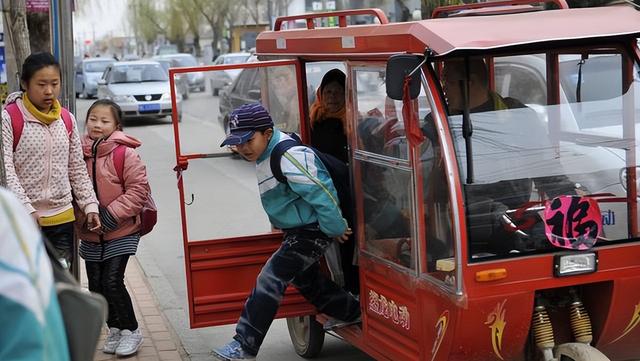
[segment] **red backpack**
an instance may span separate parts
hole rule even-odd
[[[11,120],[13,135],[13,151],[15,151],[20,140],[24,126],[24,119],[23,115],[21,111],[16,103],[11,103],[5,107],[5,108],[9,114]],[[63,121],[69,137],[70,138],[73,131],[73,124],[71,116],[69,111],[65,108],[61,108],[61,117]]]
[[[141,236],[145,235],[151,231],[157,222],[157,208],[150,192],[140,214],[141,220]],[[117,175],[120,180],[122,185],[124,186],[124,181],[123,174],[124,170],[125,154],[127,146],[121,144],[114,149],[112,153],[115,168]]]

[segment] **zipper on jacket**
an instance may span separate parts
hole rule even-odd
[[[96,168],[98,148],[99,144],[105,139],[101,137],[95,141],[92,146],[92,173],[91,177],[94,190],[99,205],[100,202],[97,183]],[[105,242],[103,234],[100,234],[99,237],[101,248],[101,252],[100,261],[104,261],[105,246]],[[99,217],[99,212],[98,215]]]
[[[43,124],[42,125],[46,130],[46,135],[47,135],[45,151],[46,157],[46,164],[45,168],[46,174],[46,179],[45,183],[43,200],[45,199],[49,199],[51,178],[52,168],[52,153],[53,147],[52,145],[53,135],[50,127]],[[46,201],[48,207],[51,203],[51,200]]]

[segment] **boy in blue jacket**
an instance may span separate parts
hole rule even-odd
[[[254,360],[271,324],[288,285],[292,284],[320,311],[347,324],[359,321],[361,312],[358,300],[321,273],[318,261],[329,244],[335,240],[343,243],[352,233],[341,213],[335,188],[328,172],[313,150],[303,146],[292,147],[284,153],[281,160],[281,168],[288,181],[284,184],[275,179],[270,169],[270,155],[276,144],[291,137],[275,128],[271,117],[260,103],[242,105],[230,114],[230,133],[220,146],[235,146],[237,152],[249,161],[256,162],[257,176],[262,204],[272,224],[286,233],[281,246],[269,259],[258,276],[256,285],[246,302],[237,326],[234,340],[220,348],[213,350],[215,356],[222,360]]]

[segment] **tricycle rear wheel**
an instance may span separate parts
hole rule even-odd
[[[302,316],[300,317],[287,318],[287,324],[291,340],[296,353],[303,358],[315,358],[320,352],[324,342],[324,332],[322,324],[316,321],[315,316]]]

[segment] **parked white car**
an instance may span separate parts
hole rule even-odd
[[[124,117],[137,117],[141,116],[158,118],[167,116],[172,114],[171,92],[169,79],[165,70],[157,61],[132,61],[130,62],[117,62],[107,67],[102,78],[99,83],[98,92],[98,98],[104,98],[114,100],[122,109]],[[182,98],[176,90],[178,107],[178,117],[181,118],[181,106]]]

